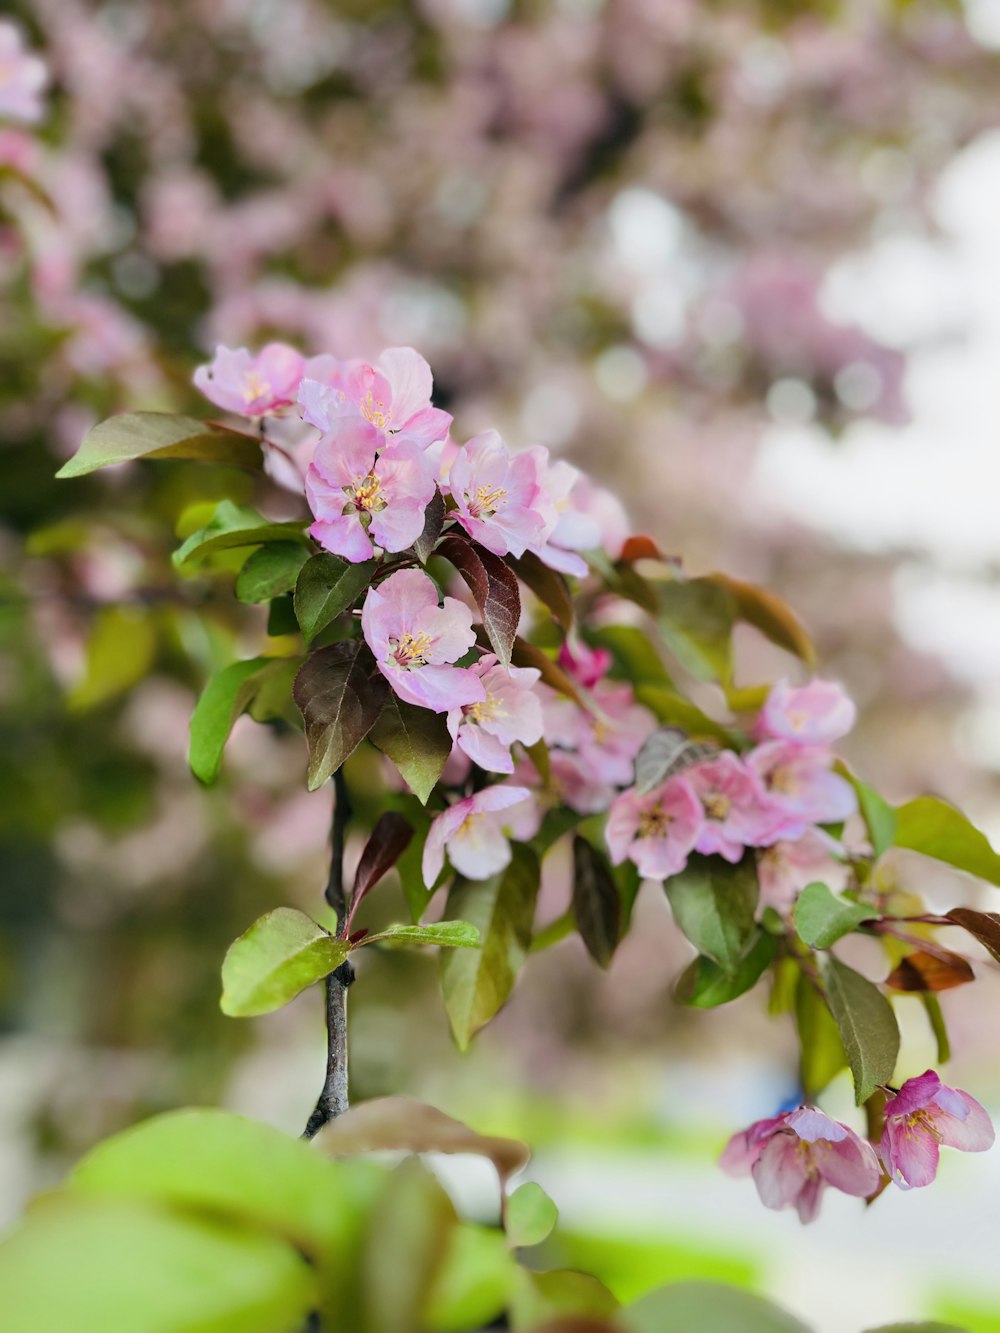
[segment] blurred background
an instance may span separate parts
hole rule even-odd
[[[282,513],[289,499],[229,472],[184,464],[132,465],[72,483],[52,479],[93,421],[124,408],[206,411],[189,378],[217,341],[254,346],[272,337],[346,357],[408,342],[428,356],[458,439],[495,424],[513,444],[544,443],[622,494],[636,524],[697,572],[715,568],[771,585],[796,607],[817,639],[824,673],[842,679],[863,710],[846,757],[892,800],[934,789],[1000,838],[1000,452],[1000,0],[739,0],[108,0],[35,0],[6,7],[51,70],[45,115],[37,127],[0,127],[0,689],[4,764],[0,773],[0,1212],[4,1221],[96,1139],[167,1106],[219,1102],[297,1131],[314,1100],[323,1060],[321,1003],[311,992],[271,1018],[239,1024],[218,1013],[218,965],[231,938],[279,901],[314,910],[324,882],[329,793],[305,794],[302,738],[240,721],[219,788],[200,791],[186,768],[186,720],[206,674],[236,657],[281,650],[256,612],[199,580],[179,583],[169,563],[178,517],[191,501],[227,495]],[[594,1269],[623,1296],[681,1275],[731,1278],[778,1298],[824,1333],[847,1333],[900,1316],[946,1317],[983,1333],[1000,1329],[995,1213],[1000,1157],[948,1157],[933,1191],[886,1195],[870,1213],[836,1195],[811,1229],[761,1208],[750,1184],[721,1178],[713,1162],[728,1134],[795,1093],[794,1040],[758,993],[714,1014],[674,1008],[669,991],[690,950],[672,929],[663,895],[646,886],[634,930],[605,977],[571,940],[530,961],[512,1003],[464,1058],[450,1045],[432,960],[402,954],[368,960],[352,999],[353,1095],[406,1092],[536,1145],[534,1173],[563,1208],[559,1258]],[[946,994],[957,1081],[1000,1112],[996,1037],[1000,982],[986,975],[972,996]],[[986,890],[901,857],[894,872],[942,908]],[[910,1075],[934,1060],[919,1003],[899,1000]],[[568,896],[567,866],[555,862],[542,908],[555,917]],[[471,1209],[485,1198],[474,1172],[451,1179]],[[387,885],[372,910],[402,920],[402,899]],[[847,1114],[849,1091],[836,1084],[829,1105]],[[746,642],[746,681],[762,661]]]

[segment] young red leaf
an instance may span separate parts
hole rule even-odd
[[[435,490],[434,496],[426,507],[424,527],[420,535],[413,544],[414,551],[421,562],[426,563],[441,534],[446,512],[444,500],[439,490]]]
[[[365,847],[357,868],[351,900],[350,911],[345,930],[348,932],[360,902],[392,867],[406,848],[413,836],[413,829],[401,815],[387,810],[380,816]]]
[[[967,961],[958,955],[942,950],[931,953],[920,949],[903,958],[886,980],[886,984],[894,989],[910,992],[937,992],[959,986],[975,979],[973,969]]]
[[[1000,914],[981,911],[960,907],[949,911],[946,916],[957,925],[962,927],[981,943],[997,961],[1000,961]]]
[[[439,544],[436,551],[452,563],[466,582],[479,608],[487,637],[496,655],[505,666],[511,665],[511,656],[521,612],[519,587],[517,577],[501,558],[466,538],[450,533]]]

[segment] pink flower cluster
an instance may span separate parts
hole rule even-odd
[[[724,749],[643,795],[631,787],[612,802],[606,837],[615,864],[631,859],[647,878],[665,879],[682,871],[691,853],[716,854],[735,864],[748,848],[762,849],[759,861],[762,902],[787,910],[797,893],[811,878],[836,876],[836,842],[821,827],[842,823],[858,806],[852,786],[832,769],[835,757],[830,745],[852,727],[856,708],[836,683],[817,680],[798,688],[781,681],[772,689],[757,721],[756,747],[743,756]]]
[[[393,553],[407,549],[421,533],[426,508],[439,487],[451,506],[454,519],[471,537],[496,555],[522,557],[528,550],[561,572],[583,575],[587,567],[579,552],[619,541],[623,520],[619,505],[566,462],[552,462],[546,449],[537,445],[513,456],[496,431],[482,432],[462,447],[450,440],[451,415],[431,404],[433,381],[429,363],[410,347],[387,348],[373,364],[321,355],[307,360],[290,347],[273,342],[254,355],[245,349],[217,348],[213,361],[195,371],[195,383],[211,401],[228,412],[256,419],[297,417],[320,434],[301,438],[295,456],[305,468],[304,490],[315,520],[309,532],[325,549],[356,563],[372,557],[374,547]],[[278,476],[287,477],[287,463],[273,457],[279,441],[262,434]]]
[[[976,1153],[991,1148],[996,1134],[986,1110],[966,1092],[944,1085],[935,1071],[930,1071],[909,1080],[885,1102],[883,1135],[877,1149],[846,1126],[809,1105],[759,1121],[730,1138],[719,1163],[731,1175],[751,1175],[764,1205],[775,1210],[795,1206],[803,1223],[815,1219],[826,1185],[858,1197],[872,1197],[887,1177],[903,1189],[926,1186],[936,1177],[940,1145]]]

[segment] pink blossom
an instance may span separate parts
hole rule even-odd
[[[816,679],[801,687],[793,687],[785,680],[778,681],[770,692],[759,717],[757,729],[759,737],[783,739],[810,746],[825,745],[841,738],[852,729],[856,718],[856,707],[838,683]]]
[[[454,516],[472,537],[495,554],[522,556],[527,548],[543,541],[555,524],[555,517],[541,491],[540,481],[547,451],[535,448],[512,457],[498,432],[490,430],[478,435],[468,442],[451,463],[448,484],[457,509]]]
[[[854,789],[848,781],[830,769],[835,757],[830,750],[819,746],[804,746],[790,740],[772,740],[764,743],[745,756],[745,762],[758,777],[773,806],[786,817],[780,831],[783,837],[793,839],[799,837],[809,825],[842,822],[857,810],[857,799]]]
[[[614,864],[620,864],[627,858],[632,860],[644,877],[663,880],[682,871],[696,843],[704,821],[701,804],[684,778],[674,777],[648,794],[639,795],[633,788],[621,794],[612,803],[606,830],[606,838]]]
[[[761,907],[770,906],[782,913],[789,911],[798,895],[807,884],[817,881],[823,882],[836,892],[846,887],[849,871],[844,863],[835,859],[835,854],[844,852],[841,845],[821,830],[811,828],[794,841],[781,840],[758,853],[757,866]]]
[[[695,848],[702,854],[718,853],[734,864],[742,858],[744,847],[767,845],[776,840],[783,818],[769,800],[754,772],[732,751],[723,751],[716,757],[702,762],[689,770],[685,775],[703,807],[705,820]]]
[[[325,433],[331,430],[339,417],[361,415],[386,439],[394,438],[424,448],[447,437],[452,419],[448,413],[431,406],[432,373],[427,361],[409,346],[385,349],[373,366],[361,360],[340,361],[331,356],[315,357],[307,363],[299,393],[304,419]]]
[[[874,1149],[847,1126],[830,1118],[815,1108],[805,1106],[756,1123],[731,1138],[719,1162],[729,1175],[752,1175],[761,1200],[768,1208],[779,1210],[793,1205],[804,1224],[815,1219],[824,1187],[828,1184],[850,1195],[867,1198],[877,1190],[882,1173]]]
[[[379,668],[399,697],[404,701],[439,712],[485,700],[486,692],[481,680],[472,671],[451,665],[475,643],[471,608],[454,598],[446,597],[440,607],[435,583],[419,569],[406,569],[394,573],[367,593],[362,613],[362,630]]]
[[[605,779],[601,773],[583,761],[578,754],[553,748],[549,755],[549,771],[546,792],[552,803],[565,805],[583,816],[606,812],[615,795],[615,787]],[[541,786],[541,779],[531,762],[524,758],[517,766],[514,775],[517,781]]]
[[[420,449],[410,442],[395,439],[376,454],[385,437],[362,416],[339,418],[333,431],[319,443],[306,476],[306,495],[316,519],[309,533],[328,550],[357,563],[371,558],[373,542],[391,553],[406,549],[419,536],[424,524],[424,510],[435,492],[435,481]]]
[[[199,367],[194,373],[194,383],[209,400],[226,411],[248,417],[261,417],[285,409],[295,402],[304,367],[303,357],[294,349],[279,342],[266,345],[255,357],[245,348],[232,349],[219,345],[210,364]]]
[[[458,747],[484,770],[510,774],[515,770],[509,747],[515,742],[531,746],[541,740],[543,728],[541,703],[533,688],[541,676],[536,668],[502,667],[493,654],[487,654],[469,669],[481,679],[486,693],[486,700],[448,711],[449,730]]]
[[[44,110],[41,95],[48,78],[46,65],[40,58],[31,54],[26,50],[21,30],[11,21],[0,20],[0,117],[8,117],[30,123],[41,120]]]
[[[612,654],[605,648],[592,648],[582,640],[571,641],[567,639],[559,650],[558,663],[570,675],[588,689],[596,685],[607,673],[613,662]]]
[[[532,793],[525,787],[495,785],[457,802],[435,818],[427,835],[422,858],[422,872],[425,885],[431,889],[443,869],[446,847],[452,867],[468,879],[486,879],[504,869],[511,860],[510,845],[503,831],[504,821],[489,817],[518,806],[531,799]]]
[[[546,686],[541,691],[545,723],[545,740],[550,746],[577,752],[584,764],[612,785],[625,786],[633,781],[635,759],[644,742],[656,728],[656,719],[650,711],[636,702],[632,688],[627,683],[597,682],[592,691],[593,711],[586,711],[573,701]]]
[[[994,1128],[987,1113],[981,1104],[964,1091],[944,1085],[935,1071],[929,1069],[921,1076],[907,1080],[896,1095],[887,1099],[884,1109],[885,1125],[879,1151],[888,1174],[901,1189],[928,1186],[935,1178],[941,1145],[969,1152],[980,1152],[991,1148],[995,1137]]]
[[[601,545],[601,527],[597,520],[573,504],[573,492],[582,475],[578,469],[564,460],[549,463],[546,459],[547,464],[539,473],[540,490],[547,503],[546,512],[554,514],[555,522],[543,540],[532,544],[533,551],[550,567],[566,574],[582,577],[588,572],[586,562],[575,552],[596,549]]]

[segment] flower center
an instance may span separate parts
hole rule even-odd
[[[637,833],[640,838],[665,838],[668,834],[672,822],[672,817],[660,804],[640,813]]]
[[[907,1140],[913,1139],[918,1132],[927,1133],[940,1144],[942,1140],[941,1134],[934,1121],[925,1108],[921,1108],[905,1116],[905,1136]]]
[[[426,632],[422,631],[415,635],[407,632],[398,637],[394,636],[389,638],[390,660],[403,670],[417,669],[426,665],[431,644],[431,636]]]
[[[244,402],[249,404],[258,399],[266,397],[273,391],[270,383],[264,379],[258,370],[252,369],[245,374],[242,395]]]
[[[465,718],[475,724],[485,723],[507,715],[507,711],[498,696],[488,692],[485,700],[476,702],[464,710]]]
[[[370,472],[367,476],[356,478],[353,487],[343,488],[356,509],[369,513],[376,513],[387,507],[387,501],[380,494],[381,482],[374,472]]]
[[[362,414],[368,421],[379,429],[385,430],[391,418],[391,410],[382,399],[375,400],[370,389],[365,395],[360,405]]]
[[[479,486],[469,498],[469,511],[472,517],[491,517],[506,502],[507,490],[502,487]]]
[[[798,789],[799,783],[790,765],[782,765],[772,770],[767,779],[767,784],[772,791],[788,795],[794,794]]]
[[[710,792],[701,799],[707,818],[718,821],[724,820],[727,816],[732,804],[729,798],[720,792]]]

